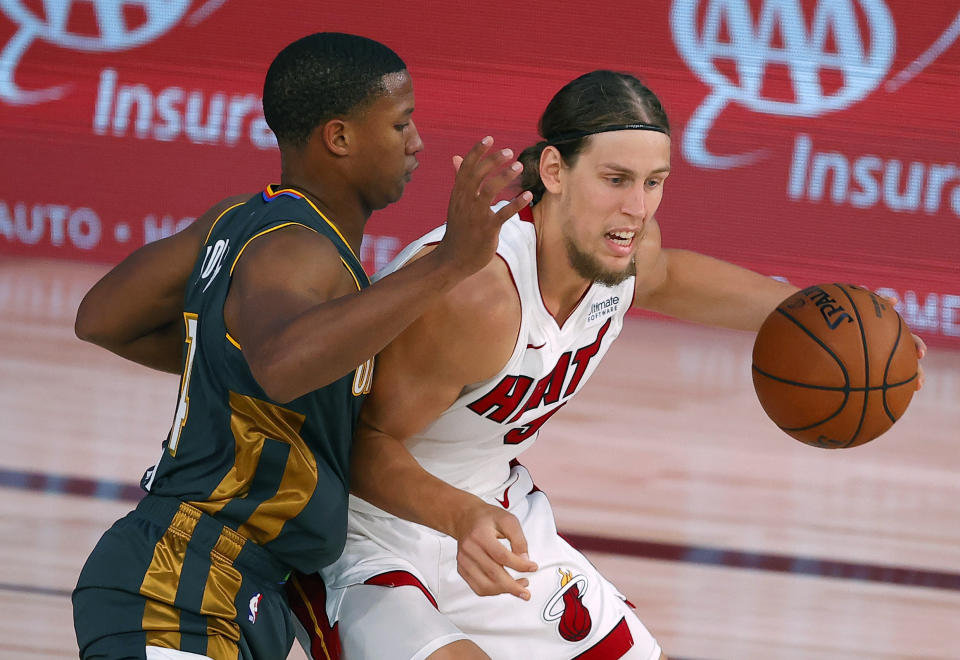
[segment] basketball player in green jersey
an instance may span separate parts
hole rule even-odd
[[[493,149],[490,137],[475,146],[460,169],[450,198],[447,235],[431,255],[371,287],[356,255],[369,214],[399,199],[423,146],[413,122],[414,93],[404,62],[383,44],[351,35],[322,33],[299,39],[277,55],[266,76],[263,100],[266,120],[278,138],[282,161],[281,183],[247,199],[229,199],[203,216],[189,231],[136,252],[89,291],[77,315],[77,335],[144,364],[182,374],[174,421],[158,463],[145,473],[142,484],[147,494],[134,510],[105,533],[85,564],[73,595],[75,625],[81,658],[286,658],[294,637],[283,586],[290,571],[313,572],[337,558],[344,543],[350,443],[359,408],[372,379],[373,356],[435,300],[493,258],[501,223],[530,201],[522,194],[495,213],[489,205],[520,170],[509,150]],[[140,296],[145,291],[167,290],[167,297]]]

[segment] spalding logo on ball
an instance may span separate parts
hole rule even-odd
[[[821,284],[799,291],[782,302],[764,321],[754,342],[752,372],[756,393],[765,412],[784,431],[796,439],[816,447],[845,448],[863,444],[884,433],[906,411],[915,390],[918,366],[916,349],[908,327],[889,303],[870,291],[850,284]]]

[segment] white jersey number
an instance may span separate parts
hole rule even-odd
[[[184,312],[185,332],[185,339],[187,346],[187,355],[181,381],[181,386],[174,420],[169,435],[168,450],[171,456],[175,456],[180,437],[189,412],[189,398],[188,394],[193,364],[196,353],[196,339],[198,324],[198,314]]]

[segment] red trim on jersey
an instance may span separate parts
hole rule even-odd
[[[336,625],[330,626],[326,611],[326,589],[325,584],[319,574],[294,574],[287,582],[285,586],[290,609],[307,632],[310,642],[310,655],[313,660],[340,660],[342,656],[342,649]]]
[[[374,576],[365,581],[364,584],[388,587],[413,586],[419,588],[424,595],[435,608],[439,609],[436,601],[432,595],[422,583],[422,582],[409,572],[397,570],[384,573]]]
[[[510,460],[509,465],[511,469],[517,466],[522,467],[526,470],[525,466],[522,465],[517,458],[515,458]],[[528,495],[535,492],[543,492],[536,485],[535,483],[532,483],[532,487],[528,494]],[[532,474],[531,477],[532,482]]]
[[[625,618],[621,618],[620,622],[600,641],[591,648],[576,656],[573,660],[616,660],[622,657],[635,644]]]
[[[498,253],[495,255],[502,260],[507,269],[513,285],[518,297],[518,301],[520,305],[521,319],[521,323],[518,325],[517,336],[514,343],[515,348],[519,338],[520,330],[523,324],[523,310],[522,297],[512,271],[510,265],[504,257]]]
[[[502,498],[495,498],[501,505],[505,509],[509,509],[509,489],[520,479],[518,474],[504,489]]]
[[[543,292],[540,288],[540,273],[539,269],[533,269],[537,274],[537,291],[540,295],[540,303],[560,329],[564,329],[561,324],[557,323],[557,319],[547,306],[547,301],[543,299]],[[525,206],[517,212],[517,216],[525,222],[533,222],[533,208],[529,206]],[[573,307],[575,309],[579,307],[587,293],[593,285],[592,281],[587,289]],[[537,251],[533,250],[533,260],[537,262]],[[529,346],[528,344],[527,348],[541,348],[538,346]],[[513,285],[516,286],[516,281]]]
[[[581,304],[593,287],[594,282],[590,282],[581,296],[573,307],[570,315],[565,319],[563,324],[559,323],[547,305],[543,297],[539,275],[539,269],[535,268],[537,288],[541,301],[542,307],[554,321],[558,327],[562,330],[563,326],[573,315],[573,313]],[[520,210],[518,213],[519,218],[523,221],[534,223],[531,207],[527,206]],[[534,256],[535,262],[538,262],[538,255],[536,250],[534,250]]]

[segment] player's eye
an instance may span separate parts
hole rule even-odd
[[[398,132],[402,132],[408,128],[409,126],[409,122],[404,123],[400,124],[395,124],[394,127]]]

